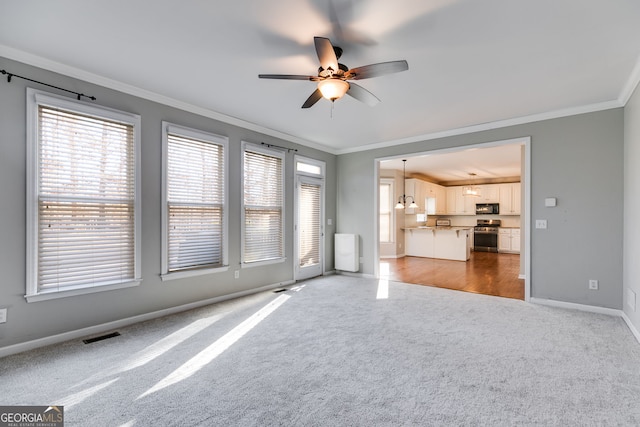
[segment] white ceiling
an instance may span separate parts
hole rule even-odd
[[[488,147],[479,147],[443,152],[433,152],[409,156],[404,156],[393,159],[385,160],[380,162],[380,169],[392,169],[403,171],[405,167],[407,176],[418,174],[422,175],[437,183],[443,182],[450,183],[458,181],[473,181],[480,182],[510,178],[521,177],[521,143],[510,144]],[[477,175],[471,178],[471,172]],[[403,165],[403,159],[408,161]]]
[[[256,130],[336,153],[423,139],[481,127],[623,106],[640,76],[640,2],[636,0],[318,0],[241,0],[230,2],[195,0],[121,0],[99,1],[73,0],[25,0],[3,2],[0,17],[0,55],[153,99],[158,99]],[[309,110],[299,108],[315,88],[312,82],[257,79],[258,73],[315,74],[319,64],[313,48],[313,36],[326,36],[345,49],[340,61],[350,67],[406,58],[410,70],[358,82],[383,100],[373,108],[348,97],[336,101],[332,113],[330,101],[322,100]],[[332,7],[339,17],[331,25]]]

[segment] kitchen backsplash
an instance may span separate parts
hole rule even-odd
[[[414,214],[405,214],[405,227],[409,228],[419,226],[435,226],[437,218],[450,218],[452,226],[475,226],[479,217],[474,215],[467,216],[461,215],[427,215],[427,221],[418,221],[418,215]],[[514,216],[510,215],[506,216],[494,215],[482,215],[482,219],[501,219],[501,227],[520,228],[521,226],[521,220],[520,216]]]

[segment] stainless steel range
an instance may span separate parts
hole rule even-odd
[[[498,252],[498,242],[499,228],[501,224],[501,220],[493,219],[478,219],[477,224],[474,228],[474,251],[491,252]]]

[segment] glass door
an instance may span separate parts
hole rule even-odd
[[[321,275],[323,271],[324,236],[323,223],[323,180],[304,176],[298,176],[296,186],[295,250],[295,279],[300,280]]]

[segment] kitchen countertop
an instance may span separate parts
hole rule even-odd
[[[407,227],[401,228],[404,230],[459,230],[470,230],[474,228],[473,226],[418,226],[414,227]]]

